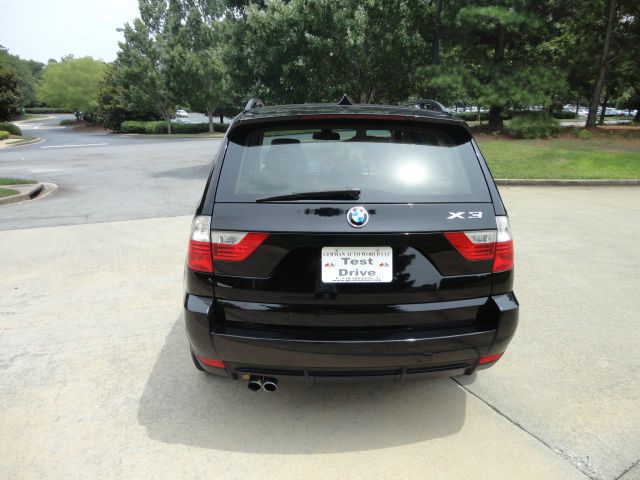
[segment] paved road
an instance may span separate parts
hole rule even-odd
[[[3,206],[0,212],[0,230],[142,218],[174,216],[192,213],[199,198],[215,152],[220,143],[220,139],[154,138],[108,134],[103,132],[78,132],[73,129],[58,126],[60,119],[74,117],[68,114],[43,121],[21,123],[24,134],[42,137],[45,142],[0,150],[0,176],[26,178],[58,184],[60,188],[44,200]]]
[[[275,394],[252,394],[243,384],[205,376],[192,368],[180,315],[182,269],[189,216],[5,231],[1,233],[0,328],[0,469],[7,478],[346,478],[407,479],[441,478],[640,479],[640,387],[640,336],[636,327],[640,301],[638,291],[640,189],[504,187],[516,237],[517,273],[516,291],[522,304],[520,329],[501,363],[476,377],[389,386],[284,386]]]

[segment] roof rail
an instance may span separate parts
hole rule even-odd
[[[263,101],[257,98],[251,98],[247,103],[243,111],[243,113],[245,113],[251,110],[251,109],[264,107],[265,105]]]
[[[400,107],[410,107],[427,110],[439,112],[444,113],[450,115],[448,109],[438,101],[429,99],[416,99],[400,105]]]

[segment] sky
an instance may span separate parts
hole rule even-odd
[[[0,45],[9,49],[9,53],[19,56],[24,59],[32,59],[45,63],[51,58],[58,60],[69,53],[76,57],[89,56],[109,62],[115,59],[119,41],[123,40],[123,34],[115,29],[133,21],[138,15],[138,0],[0,0]]]

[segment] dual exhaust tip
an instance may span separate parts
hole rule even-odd
[[[278,380],[274,378],[268,377],[264,377],[250,376],[247,387],[248,386],[249,390],[256,392],[262,390],[269,392],[275,392],[278,388]]]

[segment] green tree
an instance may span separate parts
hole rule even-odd
[[[119,131],[122,122],[129,120],[159,120],[160,118],[154,111],[153,107],[149,105],[146,109],[139,107],[135,110],[129,109],[123,95],[124,88],[121,82],[121,78],[119,70],[120,66],[117,61],[108,66],[103,80],[100,82],[98,94],[98,104],[94,112],[97,123],[111,130]]]
[[[425,87],[450,93],[443,101],[451,100],[451,96],[472,100],[489,108],[489,127],[503,128],[503,111],[507,108],[528,108],[533,105],[550,105],[556,92],[566,89],[563,71],[552,66],[548,44],[557,34],[555,13],[556,3],[552,1],[518,0],[502,0],[484,1],[458,0],[449,2],[442,20],[447,32],[443,39],[443,51],[440,66],[428,66],[422,70]]]
[[[423,3],[406,0],[355,1],[349,0],[338,2],[327,0],[308,1],[304,0],[273,0],[263,7],[258,4],[251,4],[244,8],[246,21],[233,17],[235,42],[226,42],[234,52],[232,63],[241,75],[231,77],[242,84],[240,88],[271,103],[286,103],[312,101],[335,101],[345,92],[361,103],[390,102],[406,99],[415,89],[413,73],[429,49],[420,33]]]
[[[89,57],[85,57],[76,59],[70,56],[62,59],[60,63],[50,63],[45,67],[42,80],[37,89],[37,95],[39,100],[51,106],[73,110],[79,122],[82,112],[90,112],[96,108],[99,83],[103,78],[106,66],[104,62]]]
[[[585,125],[590,128],[595,126],[598,106],[609,102],[611,96],[618,91],[623,92],[633,84],[633,78],[637,73],[640,39],[638,32],[640,25],[640,4],[634,0],[567,0],[563,3],[566,13],[558,26],[562,32],[556,45],[557,63],[565,69],[569,83],[569,91],[577,105],[580,99],[587,99],[589,103],[589,114]]]
[[[44,64],[33,60],[22,60],[19,56],[10,54],[7,49],[0,45],[0,64],[4,65],[14,70],[19,80],[21,94],[21,98],[20,102],[22,107],[29,106],[36,103],[36,96],[35,91],[36,85],[41,77]]]
[[[188,104],[192,109],[207,114],[210,132],[214,131],[213,120],[215,112],[222,106],[225,96],[224,67],[222,63],[222,48],[220,38],[220,23],[219,18],[223,11],[223,4],[214,0],[193,1],[177,3],[170,14],[178,16],[170,21],[170,25],[178,27],[170,29],[168,56],[170,81],[178,99]]]
[[[0,120],[4,120],[19,111],[21,95],[18,77],[13,69],[0,64]]]
[[[144,111],[151,107],[167,122],[168,132],[171,133],[171,119],[174,114],[179,99],[175,92],[175,84],[171,77],[171,61],[169,49],[170,36],[165,30],[165,23],[167,19],[167,6],[164,0],[140,0],[140,5],[141,18],[135,19],[132,25],[126,24],[125,29],[125,42],[120,43],[120,50],[117,57],[119,80],[123,87],[122,96],[127,109],[134,111]]]
[[[604,99],[602,103],[604,109],[613,91],[622,87],[622,80],[627,80],[630,84],[637,83],[634,78],[638,73],[638,60],[640,36],[640,4],[633,0],[608,0],[595,2],[593,11],[600,13],[601,35],[597,37],[601,52],[598,58],[597,73],[594,81],[586,124],[586,128],[595,127],[598,104]]]

